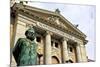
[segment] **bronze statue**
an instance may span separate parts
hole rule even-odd
[[[17,66],[23,66],[32,65],[36,65],[37,63],[37,50],[36,52],[37,46],[35,42],[34,43],[35,36],[36,38],[35,31],[33,28],[31,28],[29,29],[25,32],[26,38],[19,38],[13,50],[13,54],[17,63]]]

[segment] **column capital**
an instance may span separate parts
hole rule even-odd
[[[52,35],[53,35],[53,33],[49,31],[46,31],[45,35],[49,34]]]
[[[84,47],[85,45],[80,42],[77,42],[76,46]]]
[[[82,44],[78,43],[77,42],[76,47],[81,47],[81,45]]]
[[[65,37],[64,36],[62,40],[64,41],[64,40],[68,41],[69,39]]]

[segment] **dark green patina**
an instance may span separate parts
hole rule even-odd
[[[25,32],[26,38],[19,38],[13,50],[13,54],[17,63],[17,66],[23,66],[32,65],[36,65],[37,63],[37,50],[36,52],[37,46],[35,42],[34,43],[35,36],[36,38],[35,31],[33,28],[31,28],[29,29]]]

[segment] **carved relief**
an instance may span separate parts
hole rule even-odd
[[[58,57],[60,57],[60,50],[56,48],[52,47],[52,55],[54,55]]]
[[[56,23],[58,26],[60,24],[59,19],[60,18],[53,16],[51,16],[47,18],[47,20],[53,22],[51,23]]]
[[[50,24],[54,27],[63,31],[63,32],[67,32],[67,33],[79,38],[80,40],[81,36],[81,35],[69,30],[66,25],[59,21],[61,20],[56,16],[51,16],[47,18],[49,19],[43,19],[45,18],[41,17],[31,14],[31,18],[36,21],[41,22],[46,24]],[[29,12],[27,11],[23,12],[26,14],[25,12]]]

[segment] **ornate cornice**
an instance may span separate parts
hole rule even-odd
[[[59,13],[54,12],[42,9],[38,8],[31,6],[33,7],[26,5],[24,5],[17,3],[14,5],[18,8],[27,9],[25,10],[34,11],[38,11],[38,12],[50,15],[57,16],[65,22],[61,22],[65,24],[65,25],[69,25],[70,26],[76,31],[80,34],[81,34],[82,37],[86,38],[86,35],[77,28],[72,24],[64,17]],[[66,24],[66,22],[67,22],[67,23]]]
[[[62,26],[52,22],[52,21],[44,19],[44,18],[34,15],[33,13],[28,10],[27,10],[24,8],[20,9],[22,8],[18,9],[18,12],[27,16],[35,20],[46,24],[51,26],[64,32],[74,36],[80,39],[85,40],[84,36],[78,33],[77,33],[65,28]],[[18,8],[17,6],[16,8]],[[56,15],[55,17],[57,17]]]
[[[74,36],[80,39],[84,39],[81,35],[74,32],[63,27],[59,25],[58,25],[55,23],[49,20],[47,20],[41,17],[35,15],[24,9],[19,9],[19,13],[23,14],[29,17],[34,20],[44,23],[51,26],[64,32]]]
[[[84,42],[84,45],[88,43],[88,40],[84,40],[83,44]]]

